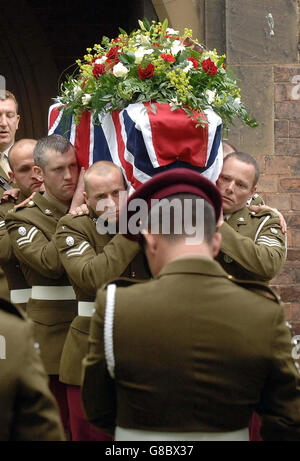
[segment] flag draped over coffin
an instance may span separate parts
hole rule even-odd
[[[52,105],[49,110],[48,123],[48,134],[60,134],[68,138],[75,147],[80,165],[87,168],[93,163],[100,160],[106,160],[111,161],[121,167],[125,178],[131,189],[135,189],[154,175],[169,168],[188,167],[195,169],[212,181],[216,181],[222,168],[223,158],[221,138],[222,122],[220,117],[209,108],[203,111],[202,116],[207,122],[196,128],[197,122],[191,118],[181,109],[171,110],[169,104],[136,103],[128,105],[124,110],[108,113],[100,119],[101,125],[94,124],[90,110],[84,113],[78,125],[74,123],[73,117],[62,118],[63,110],[59,110],[62,104],[58,103]]]

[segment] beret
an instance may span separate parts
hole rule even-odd
[[[127,223],[136,211],[131,205],[134,200],[139,199],[147,203],[147,213],[151,208],[153,199],[161,200],[161,199],[178,194],[186,193],[198,196],[208,202],[213,208],[215,212],[215,219],[217,224],[222,208],[222,197],[217,186],[197,171],[186,168],[176,168],[157,174],[137,188],[132,195],[130,195],[127,201],[126,207],[121,210],[120,221],[126,219]],[[128,228],[126,233],[122,232],[128,239],[137,239],[139,235],[133,235]]]

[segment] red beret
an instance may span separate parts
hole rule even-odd
[[[177,168],[157,174],[137,188],[133,194],[127,199],[127,222],[136,211],[130,211],[129,208],[131,202],[135,199],[141,199],[148,203],[148,211],[150,211],[152,199],[161,199],[178,194],[185,193],[196,195],[207,201],[213,208],[215,212],[216,223],[218,222],[222,208],[222,197],[217,187],[209,180],[197,171],[185,168]],[[124,235],[131,239],[138,238],[138,235],[132,235],[129,233]],[[122,211],[121,216],[120,221],[122,218]]]

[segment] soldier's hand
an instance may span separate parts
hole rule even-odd
[[[218,231],[224,222],[224,218],[223,211],[222,209],[220,215],[216,228],[217,226],[217,229]]]
[[[1,199],[1,203],[3,203],[17,200],[18,197],[20,192],[20,189],[16,188],[14,188],[4,191],[3,195]]]
[[[265,210],[268,211],[268,210],[272,211],[278,215],[280,222],[281,229],[284,234],[287,232],[287,225],[285,219],[279,210],[275,208],[272,208],[266,205],[261,205],[257,206],[253,205],[249,207],[250,211],[254,211],[256,214],[260,212]]]
[[[89,212],[88,208],[86,204],[82,204],[82,205],[75,208],[70,211],[70,214],[75,215],[88,215],[89,213]]]
[[[85,170],[82,166],[79,176],[76,189],[74,193],[71,205],[69,211],[71,213],[78,207],[80,207],[83,203],[84,205],[84,197],[83,193],[85,188],[84,187],[84,182],[83,178],[85,173]]]
[[[36,192],[33,192],[29,197],[22,202],[17,205],[14,206],[14,208],[15,210],[19,208],[23,207],[29,203],[32,199],[34,196]]]

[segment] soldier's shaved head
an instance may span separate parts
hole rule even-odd
[[[118,171],[123,180],[124,180],[123,176],[122,171],[119,166],[118,166],[112,162],[106,161],[102,160],[104,161],[100,161],[96,162],[89,167],[86,172],[84,176],[85,191],[88,195],[89,178],[93,175],[106,177],[108,175],[113,171]],[[125,185],[125,181],[124,182],[124,187]]]
[[[19,161],[18,155],[21,150],[29,148],[29,149],[32,148],[32,153],[37,143],[37,140],[24,138],[16,142],[10,149],[8,153],[8,159],[9,165],[12,171],[15,169]]]

